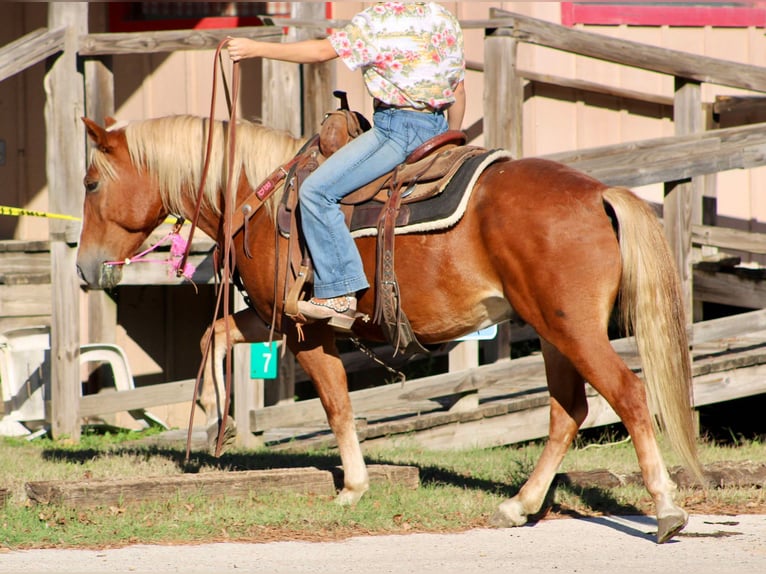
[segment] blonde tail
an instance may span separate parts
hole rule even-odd
[[[620,312],[625,330],[635,335],[647,389],[649,408],[659,419],[660,427],[687,468],[702,482],[702,470],[697,456],[696,436],[692,407],[692,371],[682,293],[678,273],[661,225],[651,207],[627,188],[609,188],[602,195],[613,210],[619,224],[619,240],[622,259],[622,277],[620,291]]]

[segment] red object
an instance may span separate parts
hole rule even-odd
[[[592,3],[562,2],[561,9],[562,25],[573,26],[577,24],[607,25],[678,26],[699,27],[704,26],[727,27],[766,27],[766,2],[750,2],[737,6],[686,5],[682,6],[663,5],[659,6],[655,3]]]

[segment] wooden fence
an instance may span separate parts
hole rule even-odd
[[[701,225],[711,202],[703,202],[705,192],[700,178],[718,171],[766,165],[766,124],[703,132],[700,87],[705,82],[766,93],[766,69],[650,46],[568,28],[495,9],[492,20],[464,21],[463,27],[485,29],[485,61],[471,66],[483,70],[485,87],[483,128],[486,146],[507,148],[522,157],[524,83],[557,85],[671,106],[677,136],[554,155],[550,158],[569,163],[611,184],[634,185],[663,182],[667,191],[663,208],[666,229],[681,273],[689,309],[695,297],[716,301],[726,300],[726,292],[736,292],[736,303],[743,306],[742,291],[747,291],[747,306],[764,307],[766,296],[760,286],[725,283],[693,273],[692,244],[766,254],[765,236]],[[205,30],[119,34],[87,34],[87,5],[83,3],[49,3],[49,29],[36,31],[0,49],[0,81],[40,61],[47,60],[48,175],[51,211],[78,215],[82,198],[79,193],[85,160],[82,146],[60,144],[85,140],[80,123],[72,121],[72,109],[99,121],[113,112],[114,96],[109,57],[122,54],[210,49],[234,30]],[[79,325],[78,286],[74,265],[78,226],[67,221],[51,225],[50,248],[52,293],[52,429],[54,436],[79,437],[80,412],[106,412],[107,406],[92,406],[96,398],[79,398]],[[516,58],[519,43],[525,42],[665,74],[674,77],[675,94],[672,99],[518,69]],[[326,67],[304,67],[304,93],[316,94],[318,99],[304,108],[304,123],[311,127],[332,103],[325,99],[331,91],[331,74]],[[107,297],[90,296],[88,313],[91,333],[103,340],[111,340],[116,322],[115,309]],[[275,21],[275,25],[320,31],[339,23],[313,19],[309,21]],[[281,38],[280,28],[238,28],[235,34],[277,41]],[[167,400],[145,389],[135,390],[146,408]],[[124,396],[119,411],[140,400]],[[285,128],[294,118],[274,118],[274,123]],[[265,109],[279,110],[285,106],[266,104]],[[296,84],[280,83],[294,92]],[[275,103],[283,95],[272,92]]]

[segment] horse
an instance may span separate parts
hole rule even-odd
[[[532,326],[539,336],[550,398],[550,419],[547,443],[527,481],[514,496],[500,503],[490,522],[499,528],[523,525],[541,509],[561,461],[587,415],[586,381],[610,403],[632,438],[645,486],[655,504],[658,544],[669,540],[686,525],[689,514],[674,501],[676,486],[669,475],[656,438],[663,431],[685,466],[701,479],[691,404],[691,364],[679,278],[660,222],[650,205],[626,188],[610,186],[568,166],[540,158],[506,159],[489,164],[476,180],[464,215],[446,230],[396,235],[396,269],[402,307],[419,342],[425,345],[441,344],[502,321],[521,320]],[[84,180],[83,221],[77,256],[77,270],[87,288],[113,288],[121,279],[121,268],[104,264],[129,258],[168,215],[193,216],[210,119],[186,115],[147,119],[107,128],[83,117],[92,150]],[[336,345],[337,333],[323,321],[298,326],[282,312],[287,260],[287,240],[275,232],[278,192],[252,216],[247,233],[235,234],[232,245],[237,269],[252,307],[239,319],[262,324],[240,338],[264,339],[268,324],[280,334],[314,384],[336,441],[344,473],[343,486],[335,499],[339,504],[354,505],[369,488],[369,477],[355,425],[344,369]],[[214,120],[209,165],[198,222],[200,230],[223,242],[227,187],[242,198],[299,151],[305,140],[255,123],[238,120],[233,158],[227,158],[229,122]],[[615,310],[627,332],[634,334],[642,365],[643,381],[626,365],[609,342],[608,327]],[[370,284],[374,286],[376,238],[362,236],[356,240]],[[368,342],[385,340],[378,324],[356,320],[353,335]],[[358,297],[358,312],[372,315],[376,290],[372,287]],[[235,167],[227,186],[227,165]]]

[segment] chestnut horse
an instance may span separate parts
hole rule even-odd
[[[517,495],[501,503],[491,522],[498,526],[522,525],[541,508],[559,464],[587,414],[585,380],[609,402],[630,433],[647,490],[654,500],[658,525],[657,542],[665,542],[685,526],[688,514],[674,502],[675,484],[671,481],[657,443],[654,423],[657,419],[685,465],[700,477],[691,407],[691,367],[678,277],[660,223],[650,206],[627,189],[611,187],[564,165],[542,159],[501,160],[489,165],[477,180],[465,215],[447,231],[398,235],[396,268],[403,308],[421,344],[443,343],[499,322],[519,318],[534,327],[540,336],[550,396],[549,438],[537,465]],[[92,288],[111,288],[120,281],[120,268],[104,265],[134,255],[150,233],[170,214],[192,217],[206,141],[207,119],[188,116],[171,116],[104,128],[84,118],[94,149],[85,179],[84,217],[77,262],[82,279]],[[238,318],[266,325],[276,305],[276,328],[314,384],[337,442],[344,472],[344,486],[336,501],[352,505],[368,490],[369,479],[355,427],[345,372],[336,347],[335,333],[324,321],[304,325],[301,339],[294,323],[281,315],[283,286],[288,244],[275,233],[275,196],[250,221],[247,238],[253,259],[244,254],[244,233],[234,237],[237,267],[253,308]],[[286,133],[239,121],[234,159],[236,192],[240,198],[296,153],[304,142]],[[227,122],[215,122],[209,175],[199,221],[201,231],[222,240]],[[607,328],[616,301],[626,329],[636,335],[645,382],[629,369],[610,344]],[[356,240],[372,285],[376,248],[375,237]],[[357,321],[353,332],[363,340],[382,341],[384,336],[375,324]],[[372,316],[375,292],[372,288],[360,296],[357,309]],[[255,325],[242,339],[264,338],[269,330]]]

